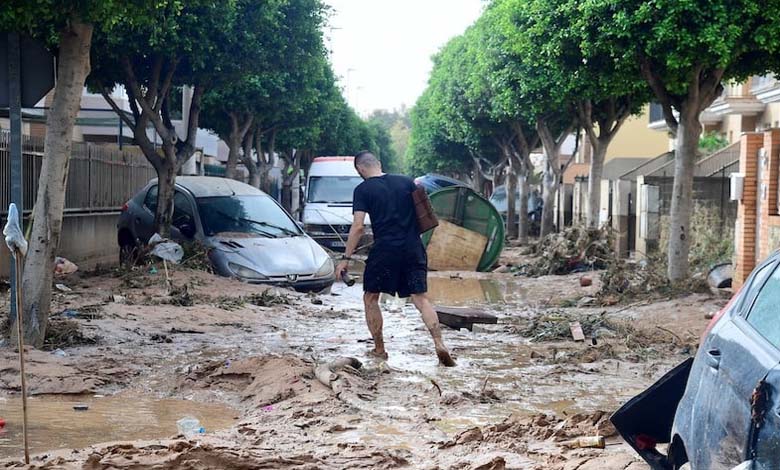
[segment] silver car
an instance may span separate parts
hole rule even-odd
[[[323,248],[310,238],[275,200],[263,192],[249,185],[227,178],[181,176],[176,179],[171,237],[178,241],[198,241],[206,247],[215,272],[223,276],[236,278],[246,282],[289,286],[300,291],[321,291],[329,289],[336,279],[333,261]],[[125,258],[153,235],[158,186],[156,178],[123,206],[118,225],[118,240],[121,258]]]

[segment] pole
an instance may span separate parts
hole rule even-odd
[[[11,202],[17,205],[20,217],[19,223],[23,234],[24,233],[23,220],[23,174],[22,151],[21,90],[20,43],[19,34],[11,31],[8,35],[8,61],[9,95],[10,139],[10,147],[9,151],[10,163]],[[22,311],[16,306],[20,303],[16,301],[17,290],[15,283],[21,281],[21,277],[17,276],[15,263],[11,263],[10,277],[11,283],[11,304],[9,319],[12,325],[17,317],[17,312]]]
[[[27,401],[27,395],[26,380],[24,364],[24,340],[23,315],[19,315],[17,322],[17,329],[20,369],[20,378],[22,398],[23,420],[22,424],[24,449],[25,464],[30,464],[29,451],[28,434]],[[15,285],[16,291],[16,305],[17,311],[21,311],[22,307],[22,286],[21,279],[23,271],[24,257],[20,252],[14,249],[14,256],[16,271],[19,277]]]

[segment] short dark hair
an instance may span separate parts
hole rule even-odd
[[[366,165],[370,166],[380,164],[379,160],[372,152],[367,150],[364,150],[357,153],[354,158],[354,166],[356,167],[359,165]]]

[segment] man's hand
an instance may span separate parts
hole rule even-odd
[[[340,279],[343,273],[348,270],[349,262],[348,260],[343,260],[337,265],[336,270],[336,277]]]

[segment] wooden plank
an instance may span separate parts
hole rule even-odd
[[[582,328],[580,322],[571,322],[570,325],[570,329],[573,338],[575,342],[585,341],[585,336]]]
[[[486,236],[443,220],[439,220],[439,226],[435,228],[427,247],[428,263],[430,269],[439,271],[458,270],[467,270],[476,271],[488,241]]]
[[[480,324],[496,324],[498,321],[498,317],[480,310],[463,307],[444,307],[438,306],[435,307],[440,323],[455,329],[466,328],[471,331],[475,323]]]

